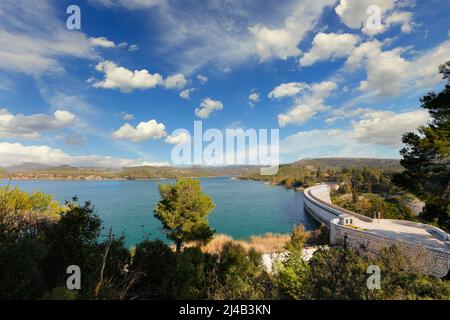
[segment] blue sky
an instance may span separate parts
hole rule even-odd
[[[430,90],[438,90],[443,84],[437,71],[440,64],[450,59],[450,2],[437,0],[288,0],[282,1],[254,0],[131,0],[43,1],[3,0],[0,4],[0,167],[27,162],[37,162],[55,165],[67,164],[79,166],[130,166],[144,164],[161,165],[170,164],[171,149],[182,137],[171,134],[180,127],[193,131],[194,120],[202,120],[204,128],[280,129],[280,155],[282,163],[309,157],[349,156],[359,157],[398,158],[401,134],[427,122],[428,114],[420,108],[419,98]],[[77,4],[81,10],[81,31],[66,28],[67,6]],[[367,8],[373,4],[381,10],[381,25],[374,29],[368,23]]]

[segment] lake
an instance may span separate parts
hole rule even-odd
[[[318,226],[309,215],[304,212],[303,193],[285,189],[279,186],[269,186],[257,181],[234,180],[230,178],[206,178],[201,180],[203,191],[212,197],[216,205],[215,209],[209,217],[210,225],[219,233],[229,235],[236,239],[246,239],[253,235],[262,235],[269,232],[278,233],[290,233],[294,224],[303,224],[307,230],[313,230]],[[165,236],[162,231],[160,222],[153,216],[153,210],[159,200],[158,185],[167,181],[28,181],[11,181],[11,186],[17,186],[26,192],[39,191],[54,195],[55,199],[62,203],[75,195],[79,196],[80,201],[90,201],[95,205],[96,211],[103,221],[103,229],[102,236],[106,237],[109,227],[113,227],[113,233],[117,235],[124,233],[126,237],[126,244],[130,246],[135,245],[145,238],[166,240]],[[0,184],[4,186],[9,182],[3,179]]]

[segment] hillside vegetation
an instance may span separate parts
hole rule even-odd
[[[37,164],[26,164],[8,168],[0,169],[0,177],[14,179],[31,180],[31,179],[54,180],[138,180],[161,179],[172,179],[188,177],[194,177],[199,178],[206,177],[229,176],[238,176],[244,174],[249,174],[257,172],[259,168],[253,167],[188,167],[184,168],[168,167],[153,167],[147,166],[123,168],[116,169],[112,168],[79,168],[68,166],[52,167],[40,166]]]

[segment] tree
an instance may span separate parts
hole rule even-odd
[[[131,274],[135,275],[134,280],[132,284],[127,298],[132,299],[142,299],[146,300],[157,299],[169,299],[173,296],[169,289],[170,278],[175,276],[176,259],[175,254],[170,248],[160,240],[154,241],[145,240],[136,247],[136,250],[130,270]]]
[[[215,206],[213,200],[207,195],[202,192],[201,186],[199,180],[187,179],[180,179],[174,184],[160,185],[159,190],[161,198],[155,210],[155,217],[161,221],[168,238],[176,243],[176,251],[180,253],[183,243],[195,241],[202,245],[208,243],[212,238],[215,231],[211,229],[206,218]]]
[[[64,286],[67,278],[66,270],[69,265],[78,265],[82,271],[82,286],[80,298],[92,298],[93,288],[99,279],[101,259],[103,251],[98,241],[101,230],[101,220],[95,212],[93,207],[90,202],[86,202],[83,206],[78,204],[76,196],[72,202],[67,202],[68,210],[62,214],[59,222],[55,224],[50,225],[45,232],[44,242],[48,249],[48,253],[44,262],[43,271],[46,277],[48,285],[52,288]]]
[[[330,300],[360,300],[366,298],[367,292],[366,281],[367,259],[354,250],[349,248],[337,247],[339,248],[319,249],[309,262],[309,266],[303,280],[302,297],[305,299]]]
[[[438,93],[432,92],[421,99],[422,107],[430,112],[431,118],[431,123],[427,126],[423,126],[418,129],[418,134],[414,133],[406,133],[403,137],[403,143],[407,145],[401,152],[402,157],[401,164],[406,169],[403,173],[395,175],[394,182],[405,189],[414,194],[426,202],[426,207],[421,217],[428,221],[435,221],[445,228],[450,229],[450,61],[440,67],[440,72],[447,81],[445,87],[442,92]]]
[[[303,249],[308,237],[303,225],[298,227],[294,225],[290,241],[287,243],[285,248],[288,254],[287,259],[280,265],[277,276],[279,284],[284,296],[290,299],[298,300],[303,297],[303,293],[304,279],[307,273],[308,265],[303,256]]]
[[[9,240],[16,241],[22,237],[27,236],[38,236],[44,225],[58,220],[63,209],[57,202],[53,200],[53,196],[46,195],[40,192],[28,193],[22,191],[18,188],[11,188],[7,186],[0,188],[0,242]]]
[[[271,278],[264,269],[262,263],[262,255],[252,248],[247,252],[241,245],[230,242],[226,242],[215,261],[215,268],[209,273],[208,277],[216,280],[213,290],[209,290],[210,292],[209,299],[218,300],[258,300],[273,299],[275,295],[273,285]]]

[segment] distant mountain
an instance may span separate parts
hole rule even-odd
[[[401,169],[400,160],[394,159],[385,159],[363,158],[317,158],[315,159],[306,159],[300,160],[291,164],[290,166],[297,167],[301,167],[312,166],[315,168],[327,169],[328,168],[358,168],[371,167],[385,169]]]
[[[17,165],[13,166],[5,167],[3,169],[10,172],[20,172],[27,171],[44,170],[52,168],[51,166],[43,164],[37,163],[27,162],[29,163],[24,163]]]
[[[167,178],[171,179],[183,177],[195,177],[232,176],[250,176],[259,175],[259,167],[255,166],[234,166],[212,167],[192,166],[194,167],[151,167],[147,166],[141,167],[117,168],[80,168],[64,165],[56,167],[37,163],[25,163],[17,165],[3,168],[4,173],[0,168],[0,176],[8,175],[12,178],[23,179],[95,179],[99,180],[108,179],[122,179],[126,180]],[[310,167],[325,170],[331,168],[360,168],[367,167],[396,170],[402,170],[399,160],[391,159],[347,158],[317,158],[315,159],[305,159],[289,164],[280,166],[284,173],[294,171],[298,168]]]

